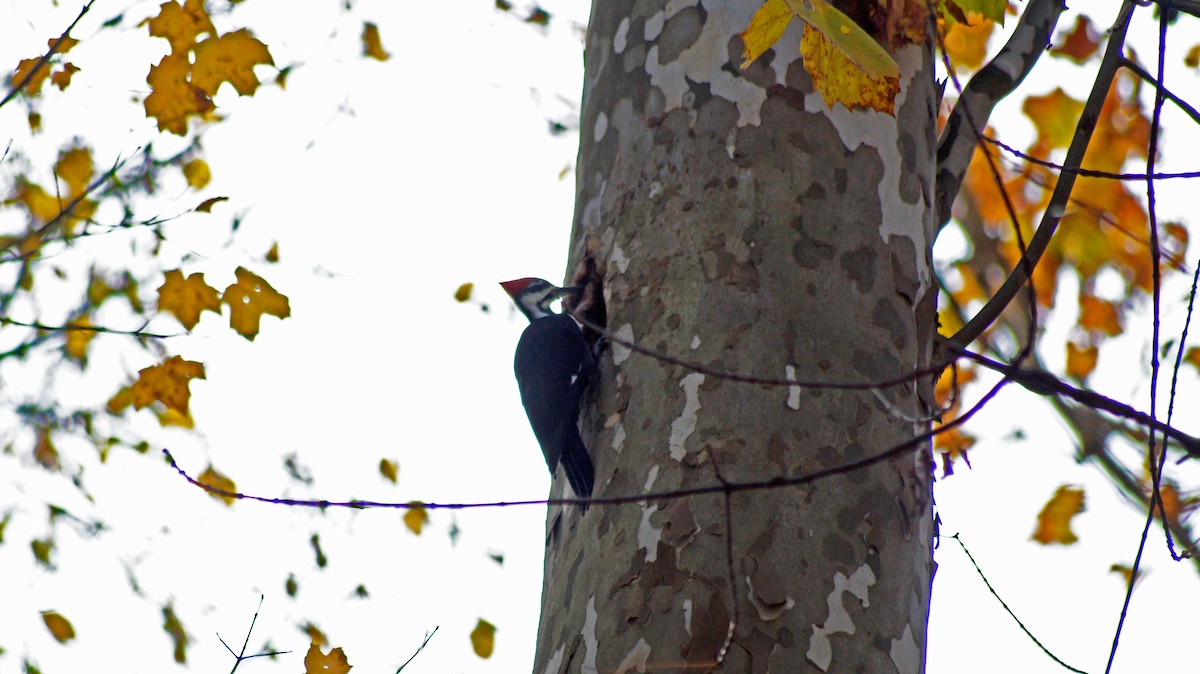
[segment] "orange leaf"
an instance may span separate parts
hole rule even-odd
[[[1190,347],[1184,357],[1184,361],[1190,364],[1194,367],[1200,370],[1200,347]]]
[[[260,83],[252,68],[256,65],[275,65],[265,44],[253,37],[246,28],[213,38],[207,39],[194,47],[195,61],[192,72],[192,83],[210,96],[214,95],[222,82],[229,82],[240,95],[253,95]]]
[[[206,486],[225,492],[224,494],[214,492],[206,490],[208,494],[217,499],[222,501],[227,505],[232,505],[236,499],[232,494],[236,493],[236,485],[230,478],[218,472],[210,465],[206,469],[201,475],[197,477],[197,481]]]
[[[316,626],[310,622],[300,627],[308,636],[311,642],[319,646],[323,646],[328,644],[328,640],[325,634]]]
[[[30,77],[24,86],[23,93],[31,97],[39,94],[46,79],[50,74],[49,62],[38,65],[43,59],[39,56],[33,58],[20,60],[16,69],[11,79],[14,86],[21,83],[25,78]]]
[[[64,617],[57,612],[49,611],[42,614],[43,621],[55,639],[60,643],[64,643],[76,637],[75,632],[70,622]]]
[[[115,415],[120,414],[131,405],[133,404],[133,396],[131,387],[125,386],[120,389],[106,404],[106,408],[109,413]]]
[[[163,57],[158,66],[152,66],[146,80],[153,91],[143,102],[147,117],[156,119],[159,130],[182,136],[186,135],[189,117],[203,115],[216,109],[207,93],[187,80],[191,68],[186,54],[173,53]]]
[[[230,324],[233,329],[251,341],[258,335],[261,316],[265,313],[282,319],[290,316],[289,298],[279,293],[264,280],[240,266],[235,271],[237,282],[225,289],[222,301],[230,306],[231,313]]]
[[[195,189],[201,189],[205,187],[211,179],[211,172],[207,163],[201,159],[193,159],[185,164],[182,168],[183,173],[188,184]]]
[[[306,669],[304,674],[346,674],[351,668],[342,648],[331,649],[328,655],[322,654],[318,643],[313,641],[304,659]]]
[[[141,409],[156,401],[161,402],[169,409],[174,409],[182,414],[187,414],[191,394],[189,388],[190,380],[196,378],[205,379],[204,365],[197,362],[183,360],[181,356],[174,356],[163,363],[140,370],[138,380],[129,388],[135,409]]]
[[[1022,105],[1022,111],[1032,122],[1037,131],[1039,144],[1049,149],[1066,148],[1074,136],[1076,126],[1084,106],[1083,102],[1074,99],[1059,87],[1045,96],[1029,96]]]
[[[1110,336],[1118,335],[1122,331],[1120,315],[1116,304],[1088,295],[1081,295],[1080,300],[1080,315],[1077,323],[1083,328],[1087,330],[1100,332]]]
[[[1098,51],[1099,37],[1088,18],[1083,15],[1078,15],[1073,29],[1061,40],[1061,44],[1051,49],[1051,54],[1067,58],[1077,63],[1083,63]]]
[[[60,467],[59,454],[52,442],[51,435],[51,429],[47,426],[43,426],[38,429],[36,442],[34,450],[34,458],[39,464],[48,470],[57,471]]]
[[[1066,370],[1068,375],[1077,380],[1082,381],[1095,369],[1098,359],[1098,348],[1094,346],[1080,346],[1071,341],[1066,344],[1067,354]]]
[[[957,69],[976,70],[981,66],[987,54],[988,39],[995,28],[995,22],[975,16],[977,23],[973,25],[955,21],[945,33],[943,40],[946,52]]]
[[[1075,543],[1078,539],[1070,528],[1072,518],[1084,509],[1084,493],[1082,489],[1074,489],[1064,485],[1059,487],[1054,495],[1046,504],[1038,516],[1038,526],[1032,538],[1042,544],[1059,543],[1065,545]]]
[[[381,61],[385,61],[389,59],[390,55],[382,46],[378,28],[376,24],[369,22],[364,22],[364,26],[362,35],[363,49],[363,55]]]
[[[204,273],[193,273],[185,280],[180,270],[166,271],[163,285],[158,290],[158,310],[172,313],[188,331],[192,330],[198,322],[202,311],[208,310],[220,314],[220,300],[218,292],[204,281]]]
[[[56,54],[64,54],[70,51],[74,46],[78,44],[78,40],[70,37],[55,37],[47,40],[47,47],[54,49]],[[57,47],[54,46],[57,42]]]
[[[148,22],[150,36],[166,38],[170,43],[173,53],[183,54],[194,45],[198,36],[203,33],[215,35],[217,31],[204,7],[204,0],[186,0],[183,6],[174,1],[166,2],[161,5],[159,14]]]
[[[394,484],[397,482],[398,474],[398,466],[397,462],[386,459],[381,459],[379,466],[379,471],[383,477]]]
[[[427,511],[420,502],[416,501],[409,502],[412,507],[407,509],[403,518],[406,526],[416,535],[420,535],[424,524],[428,523],[429,519]]]
[[[70,84],[73,74],[81,69],[70,62],[62,65],[62,69],[55,72],[51,75],[51,82],[61,90],[65,90]]]
[[[485,620],[479,619],[476,626],[470,634],[470,638],[475,654],[484,659],[490,658],[494,650],[496,626]]]

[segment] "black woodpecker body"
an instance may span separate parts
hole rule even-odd
[[[561,296],[574,292],[576,288],[559,288],[542,279],[524,278],[500,283],[530,322],[520,339],[516,350],[514,368],[523,405],[552,476],[560,462],[573,491],[581,498],[591,498],[594,482],[593,464],[579,432],[577,423],[582,395],[596,368],[593,353],[578,323],[569,314],[552,312],[549,305]]]

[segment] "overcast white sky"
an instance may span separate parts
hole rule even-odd
[[[210,195],[231,197],[212,214],[184,216],[169,227],[166,256],[193,255],[184,272],[204,272],[213,286],[231,283],[234,265],[248,265],[291,298],[292,319],[265,319],[262,334],[250,345],[209,314],[191,337],[168,341],[170,351],[206,363],[208,379],[192,385],[197,433],[163,432],[145,417],[137,425],[195,474],[211,462],[248,493],[338,499],[477,501],[543,497],[549,481],[511,380],[511,353],[522,326],[495,282],[521,276],[563,277],[573,194],[575,135],[550,136],[547,119],[569,119],[580,89],[583,3],[546,3],[554,18],[546,34],[481,2],[456,4],[451,18],[443,3],[356,2],[350,15],[335,1],[304,3],[250,0],[217,22],[221,31],[250,25],[280,65],[297,64],[284,91],[266,85],[250,100],[224,89],[215,100],[230,119],[206,131],[203,143],[214,181],[199,195],[173,175],[156,206],[163,215],[185,212]],[[0,457],[0,507],[17,507],[0,552],[0,674],[16,673],[27,654],[48,674],[111,662],[129,671],[170,671],[170,648],[157,606],[171,599],[191,636],[190,671],[224,672],[233,664],[215,634],[239,645],[261,594],[266,597],[250,648],[269,642],[292,655],[243,664],[246,672],[298,672],[308,640],[294,625],[313,619],[360,671],[395,671],[435,625],[441,629],[407,672],[529,672],[539,607],[544,507],[434,514],[425,535],[413,537],[393,511],[315,512],[245,502],[228,509],[177,479],[159,460],[119,450],[100,468],[85,447],[62,441],[59,449],[83,465],[95,504],[87,503],[60,479],[30,468],[27,453]],[[1012,386],[969,427],[984,440],[971,454],[973,465],[935,487],[943,534],[960,532],[998,591],[1044,644],[1074,667],[1102,672],[1124,589],[1110,565],[1133,560],[1142,520],[1091,466],[1075,464],[1073,443],[1049,407]],[[22,106],[0,108],[0,141],[51,154],[73,133],[89,141],[100,165],[134,152],[154,125],[130,99],[146,94],[145,73],[167,47],[138,28],[99,31],[99,23],[121,12],[132,18],[154,14],[156,4],[99,0],[74,34],[82,40],[70,59],[83,68],[65,95],[51,94],[43,106],[47,131],[29,145]],[[937,558],[928,672],[1059,671],[1000,609],[955,543],[944,539]],[[1142,672],[1194,661],[1200,579],[1192,565],[1171,563],[1155,528],[1115,671]],[[0,66],[37,53],[75,17],[79,4],[0,1]],[[107,399],[116,380],[152,363],[120,338],[102,336],[93,344],[93,366],[111,374],[103,384],[65,374],[57,381],[63,395],[82,404]],[[1078,546],[1045,548],[1029,542],[1037,513],[1058,484],[1084,485],[1089,510],[1075,519]],[[1094,379],[1101,391],[1146,406],[1144,336],[1130,336]],[[47,502],[104,521],[109,531],[95,539],[59,524],[56,574],[37,568],[23,541],[44,535]],[[1196,101],[1196,76],[1181,67],[1181,53],[1200,37],[1194,19],[1184,17],[1174,29],[1169,83]],[[1041,94],[1060,84],[1082,99],[1090,79],[1058,63],[1024,89]],[[1164,170],[1192,170],[1183,121],[1169,118]],[[485,662],[471,653],[467,635],[481,616],[498,626],[496,654]],[[382,63],[361,59],[359,39],[363,19],[377,22],[392,60]],[[79,638],[61,647],[41,628],[38,612],[52,608],[72,619]],[[127,242],[115,238],[61,258],[119,260]],[[30,378],[6,363],[0,409],[16,402]],[[1013,100],[997,125],[1018,146],[1029,131]],[[281,457],[293,453],[317,478],[310,490],[287,477]],[[1186,184],[1163,186],[1164,212],[1187,213]],[[454,288],[468,280],[491,311],[453,302]],[[1048,330],[1046,359],[1056,364],[1069,315]],[[400,460],[400,485],[385,483],[376,470],[381,457]],[[318,572],[308,538],[318,530],[330,565]],[[7,411],[0,418],[0,437],[25,442]],[[145,599],[131,598],[122,563],[134,568]],[[233,213],[244,222],[232,248],[222,249]],[[283,260],[273,267],[260,261],[274,240]],[[1096,21],[1109,21],[1116,4],[1097,2]],[[1180,288],[1166,294],[1174,318],[1181,316]],[[289,572],[300,582],[295,601],[283,592]],[[1190,383],[1180,404],[1188,411],[1197,393]],[[453,547],[446,532],[456,522],[462,533]],[[1154,44],[1142,41],[1137,50],[1148,61]],[[1186,414],[1178,425],[1200,432]],[[352,597],[361,582],[371,598]],[[152,327],[176,331],[170,318]]]

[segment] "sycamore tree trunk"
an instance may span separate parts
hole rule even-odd
[[[595,460],[597,498],[800,476],[860,461],[902,444],[929,429],[928,385],[921,383],[869,390],[823,389],[804,382],[883,382],[926,366],[936,324],[931,246],[936,97],[931,49],[910,46],[893,53],[903,72],[896,116],[826,106],[801,64],[797,25],[751,68],[741,72],[741,32],[757,6],[745,0],[607,0],[595,3],[588,31],[572,265],[592,255],[600,266],[610,332],[645,347],[722,371],[798,381],[796,386],[765,386],[728,381],[611,345],[602,356],[600,381],[582,416],[583,435]],[[921,672],[924,666],[932,568],[931,466],[928,447],[922,444],[884,461],[803,484],[732,494],[728,525],[723,493],[624,504],[550,509],[536,672],[726,671],[731,672]]]

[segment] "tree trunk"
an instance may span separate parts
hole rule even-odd
[[[936,323],[931,247],[936,95],[930,48],[905,47],[894,54],[902,73],[897,116],[827,107],[802,66],[796,22],[779,43],[747,70],[740,70],[743,31],[757,6],[744,0],[596,1],[588,30],[572,264],[594,255],[603,273],[609,331],[639,345],[718,370],[801,382],[798,386],[760,386],[702,374],[612,345],[602,355],[601,381],[582,414],[582,430],[595,462],[597,498],[811,474],[878,455],[927,431],[930,405],[927,384],[871,390],[820,389],[804,382],[882,382],[927,366]],[[923,444],[884,461],[803,484],[731,494],[727,524],[725,494],[716,493],[632,504],[550,509],[541,620],[534,672],[702,671],[716,667],[729,672],[922,672],[933,562],[930,448]]]

